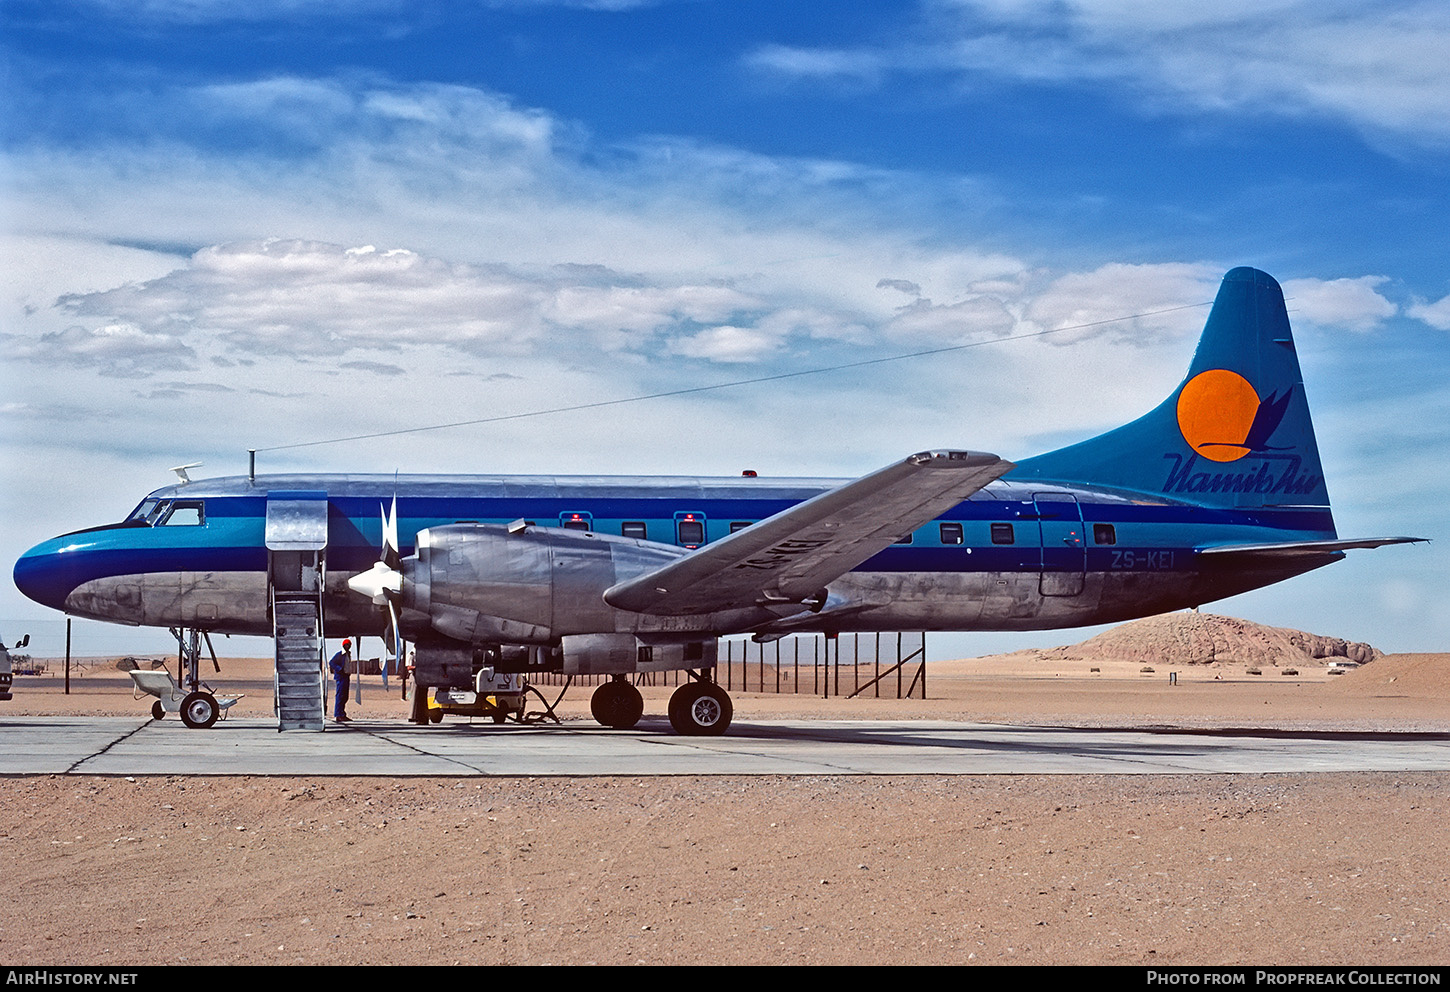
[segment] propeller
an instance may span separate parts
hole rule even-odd
[[[403,579],[397,525],[396,495],[389,510],[380,509],[383,542],[379,559],[370,569],[349,578],[346,583],[354,592],[369,597],[375,605],[388,607],[389,625],[384,634],[387,649],[394,658],[401,660],[400,652],[402,641],[399,626],[398,603],[401,597]]]

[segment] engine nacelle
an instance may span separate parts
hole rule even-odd
[[[714,637],[656,643],[647,642],[627,633],[567,635],[562,640],[563,672],[572,675],[615,674],[685,669],[713,668],[717,662],[718,642]]]
[[[413,674],[418,686],[468,687],[476,685],[479,672],[488,669],[498,673],[513,674],[550,671],[560,671],[563,667],[563,654],[558,646],[499,644],[477,646],[431,635],[417,642],[412,653]]]
[[[567,635],[632,630],[641,621],[638,615],[615,610],[603,601],[603,591],[618,583],[652,570],[686,553],[683,549],[621,537],[546,527],[511,528],[488,524],[452,524],[418,532],[415,555],[404,560],[400,618],[405,634],[426,636],[429,631],[466,644],[550,644]]]
[[[688,553],[685,549],[625,537],[548,527],[463,523],[430,528],[417,534],[415,554],[402,562],[399,621],[403,636],[416,643],[415,672],[419,685],[468,687],[483,667],[500,672],[560,671],[569,674],[619,674],[714,667],[718,656],[717,632],[745,630],[805,606],[745,604],[713,614],[658,616],[611,608],[603,599],[605,589],[653,570]]]

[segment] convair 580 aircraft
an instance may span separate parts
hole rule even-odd
[[[68,614],[123,623],[278,637],[279,674],[287,630],[308,629],[307,667],[317,682],[321,632],[392,631],[415,644],[418,686],[482,692],[483,676],[542,671],[616,676],[596,690],[594,713],[606,725],[633,726],[644,708],[629,674],[679,668],[692,674],[668,705],[672,724],[681,734],[722,734],[730,722],[730,699],[711,678],[719,635],[749,632],[762,641],[796,632],[1034,630],[1115,622],[1211,602],[1330,564],[1348,549],[1407,542],[1413,538],[1340,539],[1336,533],[1282,291],[1268,274],[1240,267],[1226,274],[1185,381],[1155,410],[1115,431],[1014,464],[992,454],[958,450],[920,451],[854,481],[815,479],[331,475],[222,478],[171,486],[152,493],[123,521],[45,541],[18,560],[13,579],[26,596]],[[216,718],[201,699],[188,723]]]

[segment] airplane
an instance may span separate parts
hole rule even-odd
[[[1119,622],[1208,603],[1318,569],[1357,549],[1419,541],[1409,537],[1342,539],[1337,535],[1281,286],[1266,273],[1241,266],[1224,277],[1185,379],[1159,406],[1129,424],[1055,451],[1013,462],[988,453],[956,449],[922,450],[855,480],[760,478],[311,475],[246,476],[182,482],[150,493],[123,521],[46,540],[18,559],[13,581],[30,599],[69,614],[120,623],[197,631],[276,636],[281,659],[287,601],[311,595],[308,631],[374,632],[413,645],[417,695],[480,691],[500,673],[612,676],[593,693],[592,712],[606,727],[633,727],[644,703],[629,677],[640,673],[683,669],[690,675],[668,702],[670,724],[681,735],[723,734],[732,720],[733,703],[713,678],[720,636],[747,633],[762,642],[791,634],[857,631],[1026,631]],[[207,725],[216,712],[196,690],[189,725]]]

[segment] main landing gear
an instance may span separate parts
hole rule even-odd
[[[591,697],[591,713],[600,724],[613,729],[628,729],[634,727],[643,715],[644,703],[641,693],[622,675],[614,675],[610,681],[599,686]]]
[[[719,736],[727,732],[733,717],[733,705],[727,692],[711,679],[709,670],[692,671],[688,682],[678,687],[668,701],[669,722],[676,733],[688,736]],[[644,712],[644,697],[625,674],[616,674],[595,689],[590,702],[591,713],[599,724],[610,729],[629,730],[638,724]],[[465,706],[454,701],[455,692],[438,688],[436,699],[429,699],[428,687],[415,686],[410,720],[416,724],[439,723],[446,712],[478,716],[492,716],[497,723],[510,715],[491,702]],[[516,709],[519,723],[532,723],[541,718],[559,719],[545,700],[548,713],[523,715],[521,698]],[[524,684],[524,690],[538,693],[534,687]]]
[[[674,730],[681,735],[694,736],[722,736],[730,725],[733,715],[733,706],[727,693],[712,681],[705,681],[692,671],[692,681],[680,686],[671,696],[668,706],[669,719]]]
[[[668,706],[669,721],[677,734],[692,736],[716,736],[724,734],[732,720],[733,706],[728,694],[717,684],[692,670],[691,681],[680,686],[671,696]],[[596,689],[591,699],[591,713],[601,725],[615,729],[629,729],[635,726],[643,715],[644,702],[639,690],[622,675],[616,675]]]

